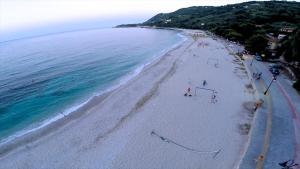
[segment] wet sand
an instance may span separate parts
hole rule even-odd
[[[188,38],[183,44],[167,53],[159,60],[146,67],[141,74],[126,84],[102,97],[98,98],[83,108],[61,120],[56,122],[45,128],[21,138],[12,143],[0,147],[0,168],[173,168],[236,168],[242,156],[248,140],[248,136],[240,130],[240,126],[251,122],[248,110],[242,105],[253,100],[253,95],[246,86],[250,83],[242,63],[239,59],[229,53],[223,43],[206,36],[203,32],[184,30]],[[192,97],[183,95],[190,86]],[[215,91],[216,98],[212,99],[212,91]],[[207,80],[207,84],[203,87],[203,80]]]

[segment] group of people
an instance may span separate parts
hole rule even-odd
[[[257,81],[258,80],[261,78],[262,72],[258,73],[253,73],[252,77],[253,75],[253,79],[254,77]]]
[[[192,88],[188,87],[187,92],[183,95],[186,96],[192,96],[191,89]]]
[[[300,165],[294,162],[296,161],[292,160],[287,160],[289,161],[285,161],[278,164],[283,168],[281,169],[291,169],[296,166],[298,166]]]
[[[216,92],[214,91],[211,98],[211,103],[215,103],[214,104],[217,102],[216,96]]]
[[[204,47],[208,46],[208,43],[203,42],[199,42],[198,45],[198,47]]]
[[[216,97],[218,96],[216,95],[217,93],[214,89],[213,92],[211,96],[211,103],[214,103],[214,105],[217,101]],[[191,87],[188,87],[184,95],[185,96],[192,96],[192,91]],[[202,83],[203,87],[207,85],[207,81],[205,80],[204,79]],[[211,89],[207,89],[205,90],[209,90]],[[203,89],[205,89],[204,87]]]

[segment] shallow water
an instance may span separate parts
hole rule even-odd
[[[0,140],[19,132],[31,129],[39,126],[47,120],[61,113],[65,113],[73,107],[87,100],[94,95],[100,94],[138,74],[142,67],[182,40],[182,38],[177,31],[153,29],[133,28],[123,28],[121,29],[107,29],[91,30],[76,32],[70,32],[19,40],[0,43]]]

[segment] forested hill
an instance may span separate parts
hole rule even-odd
[[[210,6],[204,6],[184,8],[171,13],[162,14],[158,14],[142,24],[146,26],[171,27],[195,29],[201,29],[208,30],[233,40],[244,41],[254,34],[264,34],[269,32],[276,33],[284,26],[295,27],[299,27],[300,21],[300,2],[274,1],[259,1],[261,2],[252,1],[250,2],[216,7]]]

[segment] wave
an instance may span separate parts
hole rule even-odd
[[[182,34],[182,32],[180,32],[176,34],[176,35],[183,39],[170,47],[165,49],[154,56],[143,64],[137,67],[132,71],[126,75],[120,78],[117,82],[107,89],[106,90],[95,93],[86,100],[82,102],[80,102],[61,112],[57,112],[55,116],[47,119],[41,122],[35,123],[34,127],[29,127],[31,128],[24,129],[0,141],[0,146],[23,136],[31,133],[48,126],[48,125],[61,119],[76,111],[84,106],[94,99],[96,97],[98,97],[113,91],[125,85],[136,77],[147,67],[158,62],[162,57],[170,51],[178,47],[179,46],[188,39],[185,35]]]

